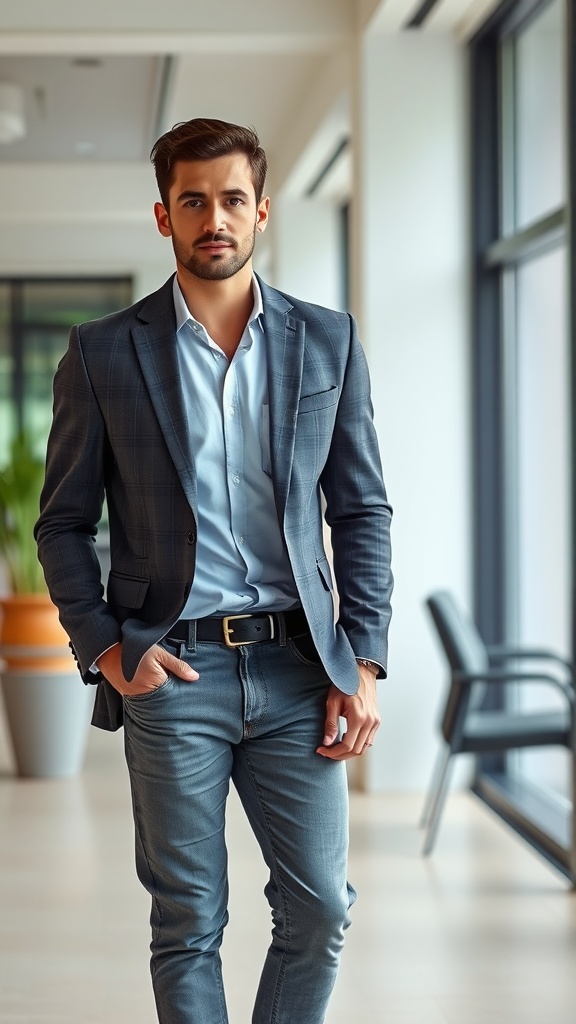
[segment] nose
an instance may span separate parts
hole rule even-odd
[[[223,206],[215,202],[208,205],[205,209],[204,230],[208,233],[215,234],[225,229],[226,225]]]

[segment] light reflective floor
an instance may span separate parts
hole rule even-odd
[[[326,1024],[533,1024],[570,1024],[576,1017],[576,900],[566,884],[472,798],[458,793],[450,798],[434,857],[426,862],[419,856],[420,834],[415,826],[422,799],[418,796],[353,796],[350,878],[359,892],[339,980]],[[140,889],[133,872],[131,813],[121,738],[92,730],[85,774],[71,781],[17,781],[9,774],[9,760],[0,728],[0,1023],[13,1024],[152,1024],[156,1021],[147,968],[148,898]],[[231,1024],[249,1024],[253,997],[269,931],[269,915],[261,892],[265,879],[257,848],[234,798],[229,809],[232,899],[224,955]]]

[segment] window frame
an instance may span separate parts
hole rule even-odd
[[[13,363],[13,367],[10,391],[14,417],[13,421],[15,430],[20,432],[24,427],[25,383],[24,361],[25,351],[25,335],[30,330],[51,331],[68,329],[63,325],[56,325],[50,321],[36,320],[26,320],[24,316],[24,296],[26,285],[54,285],[60,287],[68,285],[125,285],[132,301],[134,284],[131,274],[105,275],[68,275],[64,276],[42,275],[10,275],[2,274],[0,278],[0,285],[9,287],[9,321],[8,325],[9,353]]]
[[[474,612],[479,629],[487,644],[505,644],[513,611],[508,598],[513,567],[512,546],[507,541],[511,497],[507,490],[511,454],[510,396],[505,394],[505,385],[513,368],[507,362],[511,346],[504,342],[514,324],[507,316],[514,302],[515,268],[523,259],[531,258],[565,243],[568,262],[569,308],[568,317],[571,394],[576,397],[576,263],[574,250],[576,235],[576,132],[573,127],[576,114],[576,18],[572,3],[564,1],[567,29],[568,191],[565,207],[551,211],[526,228],[517,231],[505,214],[512,171],[506,171],[505,137],[501,129],[502,119],[514,115],[504,108],[506,94],[499,56],[501,44],[522,29],[551,0],[505,0],[470,43],[472,291],[472,386],[474,451],[473,490],[474,524]],[[576,876],[576,814],[566,815],[508,774],[505,755],[479,756],[471,789],[555,867],[573,880]],[[576,411],[571,401],[572,522],[571,529],[572,548],[576,553]],[[576,575],[572,568],[572,652],[576,651]],[[503,707],[505,699],[504,688],[493,688],[489,692],[490,708]],[[576,755],[572,754],[572,787],[576,791]]]

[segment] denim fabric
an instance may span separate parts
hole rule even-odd
[[[180,653],[201,675],[195,684],[170,677],[164,685],[150,694],[125,698],[126,752],[133,794],[138,876],[152,897],[152,977],[160,1024],[225,1024],[227,1017],[219,951],[227,916],[227,855],[224,836],[226,798],[232,778],[271,874],[265,891],[272,910],[272,937],[255,1002],[253,1024],[322,1024],[333,985],[354,890],[346,883],[348,832],[347,788],[344,764],[323,758],[314,752],[323,736],[328,679],[303,638],[282,645],[272,641],[231,649],[219,644],[199,643],[194,651]]]

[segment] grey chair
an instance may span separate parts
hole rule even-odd
[[[433,848],[441,815],[448,791],[450,772],[454,756],[465,752],[477,754],[523,748],[560,745],[574,750],[575,696],[573,670],[571,663],[549,651],[486,646],[472,620],[458,605],[449,592],[438,592],[431,595],[426,601],[450,668],[449,690],[442,714],[441,729],[443,741],[423,810],[421,825],[426,828],[423,855],[429,855]],[[505,707],[500,710],[483,710],[481,706],[487,687],[496,684],[528,684],[535,682],[548,684],[562,694],[563,706],[558,711],[519,712]]]

